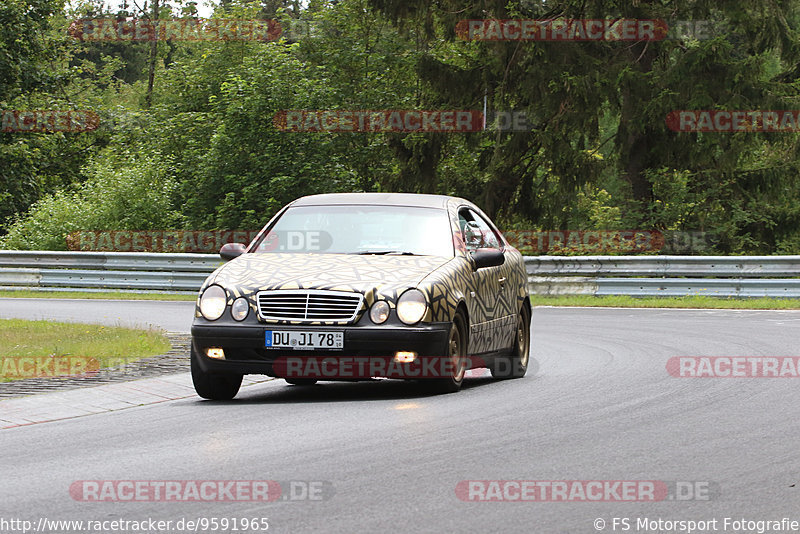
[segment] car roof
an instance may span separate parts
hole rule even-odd
[[[312,195],[300,198],[293,202],[292,206],[337,205],[359,204],[382,205],[389,205],[419,207],[445,208],[450,201],[467,204],[471,203],[459,198],[441,195],[402,193],[331,193],[327,194]]]

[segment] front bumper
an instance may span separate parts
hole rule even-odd
[[[191,327],[193,356],[204,372],[247,374],[262,374],[281,377],[293,376],[291,363],[287,368],[287,361],[302,362],[313,359],[318,360],[359,361],[382,362],[378,365],[361,366],[361,372],[351,370],[338,376],[328,376],[327,379],[358,379],[373,376],[392,376],[383,371],[391,370],[390,361],[398,351],[416,352],[420,360],[435,358],[439,359],[445,354],[451,323],[432,323],[412,326],[398,325],[364,326],[351,325],[340,326],[255,324],[218,324],[198,318]],[[265,330],[343,332],[344,350],[303,350],[269,349],[265,347]],[[206,355],[206,348],[223,348],[225,360],[211,358]]]

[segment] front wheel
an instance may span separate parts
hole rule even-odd
[[[527,305],[523,305],[517,317],[515,337],[514,343],[509,356],[505,357],[497,358],[491,368],[491,373],[494,378],[519,378],[524,377],[527,371],[530,355],[530,326],[531,322],[529,309]]]
[[[234,398],[239,391],[243,377],[243,375],[237,374],[232,374],[214,373],[203,371],[200,366],[198,360],[199,357],[192,346],[190,361],[191,374],[195,390],[198,395],[203,398],[213,400],[229,400]]]
[[[450,331],[446,348],[446,352],[447,364],[446,368],[449,372],[449,376],[432,380],[432,386],[435,391],[441,393],[450,393],[459,391],[461,387],[466,370],[466,327],[465,322],[462,316],[458,313],[455,317]]]

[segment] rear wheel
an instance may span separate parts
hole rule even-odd
[[[203,371],[200,366],[198,360],[199,356],[195,351],[194,346],[192,346],[190,361],[191,374],[195,390],[200,397],[212,400],[229,400],[234,398],[239,391],[243,377],[243,375],[237,374],[232,374],[214,373]]]
[[[435,391],[442,393],[447,393],[456,392],[460,390],[466,370],[466,325],[462,315],[460,313],[455,316],[448,338],[445,357],[447,358],[447,365],[441,368],[450,371],[450,375],[445,378],[439,378],[432,380],[432,385]]]
[[[491,368],[492,376],[496,378],[520,378],[526,375],[530,357],[530,313],[527,305],[523,305],[517,317],[515,339],[510,355],[506,357],[497,358]]]

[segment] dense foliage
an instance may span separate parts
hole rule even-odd
[[[639,0],[475,0],[222,1],[213,18],[278,18],[287,30],[279,41],[221,41],[99,42],[75,40],[67,31],[72,20],[87,17],[153,17],[153,3],[112,9],[90,0],[69,9],[62,0],[4,0],[0,5],[0,110],[89,109],[100,114],[100,128],[84,133],[0,133],[0,246],[23,249],[64,249],[66,234],[78,230],[215,229],[258,228],[286,202],[305,194],[338,191],[404,191],[460,195],[478,203],[506,229],[559,230],[654,230],[664,232],[705,232],[714,247],[700,252],[763,254],[800,254],[800,146],[797,133],[677,133],[668,128],[664,118],[674,110],[798,110],[800,0]],[[483,109],[484,101],[489,111],[523,110],[531,126],[527,131],[487,131],[471,133],[290,133],[276,129],[272,119],[279,110]],[[657,41],[520,42],[464,40],[455,32],[459,19],[565,18],[601,19],[616,18],[713,22],[713,32],[700,40],[688,33]],[[154,8],[160,20],[194,15],[194,4],[159,1]]]

